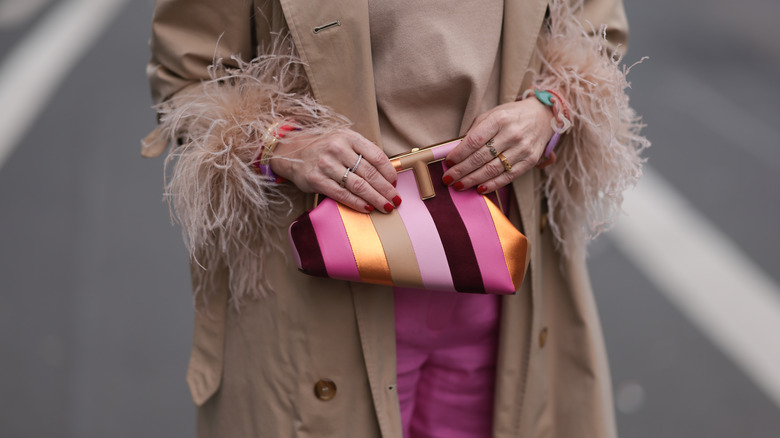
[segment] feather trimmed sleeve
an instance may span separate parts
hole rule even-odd
[[[268,294],[269,289],[263,275],[265,260],[279,256],[280,249],[269,243],[279,241],[280,223],[289,213],[291,188],[268,180],[252,165],[269,135],[282,119],[300,128],[303,135],[316,135],[348,126],[348,120],[314,101],[304,69],[289,37],[276,32],[258,48],[252,47],[251,2],[231,0],[227,3],[199,0],[159,0],[155,12],[152,42],[153,57],[147,69],[160,125],[142,142],[142,155],[150,156],[160,155],[168,144],[172,145],[165,161],[165,197],[171,209],[172,218],[181,225],[185,243],[193,262],[192,276],[196,294],[207,291],[221,269],[227,269],[233,303],[239,304],[245,297]]]
[[[627,75],[630,69],[621,65],[621,47],[608,37],[615,36],[624,41],[625,29],[609,29],[610,24],[625,23],[622,3],[617,2],[597,28],[586,17],[593,14],[581,0],[570,3],[563,0],[553,0],[550,6],[549,29],[539,38],[538,53],[543,65],[534,82],[533,88],[559,90],[571,109],[573,126],[556,149],[557,163],[544,168],[543,189],[549,208],[548,221],[558,247],[567,258],[584,251],[586,242],[612,226],[620,213],[624,191],[634,185],[641,175],[643,159],[640,153],[651,143],[640,134],[643,124],[629,104]]]
[[[314,136],[349,126],[349,121],[314,101],[301,63],[287,40],[280,37],[275,46],[249,62],[234,58],[237,68],[226,68],[219,59],[209,68],[210,78],[158,105],[162,136],[177,140],[166,159],[166,197],[172,209],[172,215],[181,225],[188,250],[198,266],[194,271],[195,275],[208,278],[215,266],[224,265],[229,269],[232,297],[239,302],[246,293],[253,296],[266,294],[266,285],[262,276],[264,261],[274,249],[267,242],[276,241],[271,234],[280,232],[281,221],[288,215],[291,206],[286,189],[259,173],[252,164],[257,158],[269,130],[278,125],[281,120],[291,121],[307,136]]]

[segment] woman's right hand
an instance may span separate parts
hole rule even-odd
[[[274,148],[274,157],[270,161],[271,168],[274,173],[292,182],[301,190],[308,193],[319,193],[361,212],[370,212],[375,209],[388,213],[401,204],[401,198],[395,188],[397,173],[386,155],[379,147],[356,132],[348,129],[342,129],[332,133],[314,137],[292,133]],[[354,168],[362,153],[362,158],[353,173],[346,170]],[[346,178],[344,186],[340,185],[345,174]]]

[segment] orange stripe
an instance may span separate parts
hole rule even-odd
[[[528,265],[529,257],[529,248],[527,238],[517,230],[501,211],[487,197],[483,197],[491,214],[502,248],[507,266],[515,289],[518,289],[523,280]]]
[[[338,204],[338,208],[350,242],[361,280],[365,282],[393,286],[387,260],[380,239],[368,214],[357,212],[348,207]]]

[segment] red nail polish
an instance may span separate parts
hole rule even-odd
[[[369,213],[374,211],[374,207],[370,205],[366,205],[365,208],[365,210],[369,212]]]
[[[394,207],[390,203],[386,203],[384,207],[384,210],[388,213],[392,212]]]
[[[480,193],[485,193],[487,191],[487,187],[483,185],[480,185],[477,190]]]
[[[401,196],[395,196],[393,199],[393,204],[397,207],[401,204],[402,200],[400,197]]]
[[[446,159],[445,161],[445,165],[448,167],[450,167],[454,166],[454,162],[450,159]]]
[[[452,186],[457,190],[462,190],[464,187],[463,183],[459,181]]]
[[[397,180],[393,182],[392,185],[394,187],[398,186],[397,185]]]
[[[449,185],[453,182],[453,178],[451,176],[447,175],[445,176],[444,176],[442,180],[445,185]]]

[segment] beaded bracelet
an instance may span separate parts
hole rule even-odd
[[[278,184],[286,181],[285,178],[277,176],[272,170],[270,164],[270,160],[277,145],[280,139],[285,137],[288,132],[301,129],[293,125],[287,124],[280,126],[281,121],[277,121],[269,127],[263,136],[263,143],[256,158],[252,163],[252,167],[258,172],[265,176],[269,181],[273,181]],[[268,139],[270,136],[270,142]]]

